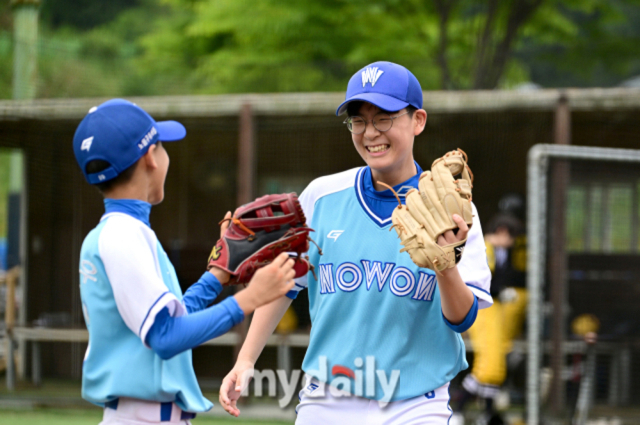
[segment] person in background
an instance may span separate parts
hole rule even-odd
[[[513,339],[519,335],[522,329],[527,301],[523,270],[513,264],[520,261],[521,252],[516,251],[516,243],[522,232],[522,223],[515,215],[502,212],[491,218],[484,236],[488,263],[492,274],[490,292],[495,304],[490,308],[479,311],[476,321],[468,331],[474,354],[472,371],[463,379],[463,388],[457,411],[451,423],[456,425],[464,422],[462,414],[467,402],[475,396],[484,400],[485,410],[478,420],[479,424],[497,425],[505,423],[494,406],[494,400],[507,376],[507,355],[511,352]]]

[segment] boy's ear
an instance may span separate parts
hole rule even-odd
[[[427,120],[427,113],[424,109],[420,109],[415,111],[413,117],[415,121],[414,130],[414,135],[417,136],[422,133],[425,127]]]
[[[153,154],[154,150],[158,147],[154,144],[149,147],[149,148],[147,152],[143,155],[142,159],[147,167],[152,170],[157,168],[158,166]]]

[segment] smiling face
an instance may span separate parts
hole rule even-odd
[[[414,138],[422,132],[426,123],[426,112],[420,109],[411,114],[405,109],[388,114],[392,117],[397,117],[388,131],[382,132],[376,129],[371,122],[375,116],[383,112],[377,106],[363,101],[356,115],[367,121],[366,128],[363,134],[352,134],[352,138],[355,148],[366,163],[371,168],[374,180],[380,180],[390,185],[396,185],[415,175],[416,171],[413,156],[413,150]]]

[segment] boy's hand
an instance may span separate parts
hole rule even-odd
[[[228,373],[224,379],[220,389],[219,400],[222,407],[231,415],[237,417],[240,415],[240,411],[237,407],[237,401],[247,387],[253,376],[254,370],[254,364],[247,361],[238,360],[233,369]]]
[[[272,263],[256,271],[247,288],[235,295],[237,303],[247,316],[257,308],[285,295],[292,289],[295,283],[293,279],[296,274],[293,268],[295,261],[286,253],[281,253]]]
[[[452,217],[453,221],[458,225],[457,233],[451,230],[446,231],[444,234],[439,236],[437,240],[438,245],[445,246],[463,241],[466,239],[469,232],[469,227],[465,221],[461,216],[457,214],[453,214]]]
[[[221,284],[225,284],[229,282],[230,278],[231,277],[229,273],[221,269],[217,268],[212,268],[208,271],[215,276]],[[225,215],[223,220],[220,226],[220,238],[222,238],[229,226],[229,220],[231,217],[231,213],[229,210]]]
[[[220,237],[221,239],[224,235],[229,226],[229,220],[232,216],[231,212],[229,210],[225,215],[220,225],[221,230],[220,231]]]

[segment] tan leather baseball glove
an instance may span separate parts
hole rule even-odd
[[[404,247],[400,252],[408,252],[413,262],[420,267],[432,269],[437,272],[454,267],[460,261],[467,239],[443,246],[438,245],[438,238],[450,230],[457,232],[459,226],[451,219],[454,213],[462,217],[470,228],[472,224],[472,215],[471,194],[473,175],[467,164],[467,156],[462,150],[457,149],[434,161],[430,171],[423,172],[419,181],[419,190],[413,189],[406,194],[406,205],[399,205],[392,214],[392,223]]]

